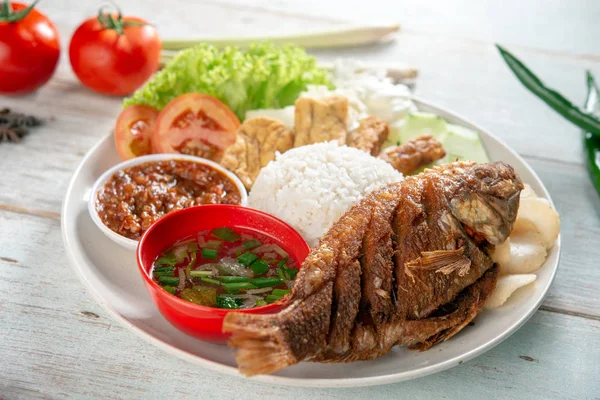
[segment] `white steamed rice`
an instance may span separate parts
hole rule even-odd
[[[249,206],[271,214],[287,222],[301,234],[311,247],[316,245],[320,237],[353,205],[367,193],[386,184],[403,180],[402,174],[393,169],[391,165],[360,150],[344,146],[340,146],[335,142],[326,142],[299,147],[277,155],[276,159],[262,169],[254,184],[248,199]]]

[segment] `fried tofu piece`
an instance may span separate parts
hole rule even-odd
[[[249,119],[243,122],[238,129],[236,141],[233,145],[226,149],[220,164],[235,173],[249,191],[261,169],[271,161],[275,159],[276,152],[282,153],[292,148],[294,140],[294,135],[292,131],[281,122],[267,117],[259,117]]]
[[[378,156],[381,153],[382,147],[389,134],[389,126],[385,121],[373,116],[368,116],[360,121],[359,127],[352,132],[348,134],[347,145],[364,151],[374,156]]]
[[[429,134],[424,134],[399,146],[390,147],[378,157],[391,164],[398,171],[406,175],[411,173],[427,165],[444,157],[446,153],[441,143],[436,138]]]
[[[295,104],[295,136],[294,147],[328,141],[337,140],[340,145],[346,144],[348,113],[348,102],[347,98],[339,96],[331,96],[320,99],[316,99],[304,97],[299,98]]]

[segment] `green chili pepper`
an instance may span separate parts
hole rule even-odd
[[[600,137],[600,119],[591,113],[583,110],[576,106],[558,92],[548,87],[519,60],[499,45],[496,45],[501,55],[509,67],[524,86],[553,109],[569,121],[588,132],[595,137]]]
[[[596,137],[590,132],[583,131],[583,136],[586,158],[586,164],[590,178],[598,194],[600,194],[600,138]],[[591,113],[600,114],[600,91],[591,72],[587,71],[586,76],[588,93],[585,104],[585,110]]]

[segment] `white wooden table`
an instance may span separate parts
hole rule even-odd
[[[144,17],[156,23],[163,37],[280,34],[318,30],[345,23],[387,21],[400,22],[404,28],[397,43],[314,53],[323,61],[342,56],[382,62],[405,62],[421,69],[416,94],[462,114],[494,132],[527,159],[546,184],[562,217],[563,254],[558,276],[542,308],[522,329],[492,351],[449,371],[408,382],[368,388],[340,389],[305,389],[270,386],[210,372],[165,353],[135,336],[109,317],[88,294],[67,263],[60,236],[60,205],[70,176],[86,151],[110,130],[122,101],[97,95],[81,87],[72,75],[65,50],[56,76],[37,93],[21,98],[0,97],[0,106],[49,118],[47,125],[33,132],[17,145],[0,143],[0,399],[58,398],[313,398],[541,398],[600,398],[600,200],[585,176],[579,130],[561,119],[521,87],[499,57],[492,43],[499,42],[511,49],[545,79],[578,103],[584,99],[584,69],[590,69],[600,77],[600,2],[592,0],[543,0],[515,2],[451,0],[434,1],[346,0],[325,3],[317,0],[242,1],[145,0],[120,0],[123,11]],[[95,12],[97,0],[42,1],[40,8],[58,24],[64,49],[77,23]]]

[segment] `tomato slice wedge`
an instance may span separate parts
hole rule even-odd
[[[156,127],[152,141],[156,153],[181,153],[199,156],[219,162],[225,149],[234,143],[236,139],[236,132],[240,124],[238,118],[227,106],[217,99],[208,95],[197,93],[189,93],[177,97],[167,104],[156,119]]]
[[[159,114],[158,110],[152,107],[145,105],[133,105],[124,109],[119,116],[116,122],[114,133],[115,145],[118,153],[122,160],[126,160],[140,156],[152,153],[152,146],[151,141],[155,128],[155,121]]]

